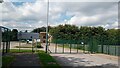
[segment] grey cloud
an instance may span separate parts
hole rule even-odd
[[[61,2],[61,3],[58,3],[58,2],[50,2],[50,8],[49,9],[50,9],[50,12],[49,13],[50,16],[49,16],[49,25],[59,25],[59,24],[64,24],[65,23],[65,21],[56,22],[56,20],[59,20],[62,16],[61,14],[65,12],[65,15],[70,16],[72,15],[74,17],[74,16],[80,17],[77,19],[78,20],[78,23],[75,24],[81,26],[81,24],[86,26],[98,26],[98,25],[104,25],[105,26],[106,24],[111,25],[111,28],[113,28],[114,27],[115,28],[115,26],[112,26],[117,19],[117,16],[118,14],[117,14],[117,9],[118,7],[117,7],[117,3],[116,2],[78,2],[78,3],[77,2]],[[41,27],[41,26],[46,26],[46,16],[47,16],[47,12],[46,12],[47,10],[46,9],[48,8],[46,7],[45,3],[44,4],[38,4],[36,6],[34,6],[35,4],[30,5],[31,8],[29,8],[27,9],[25,8],[27,5],[26,5],[25,4],[21,6],[21,8],[20,9],[22,10],[22,11],[18,11],[18,9],[17,8],[20,8],[18,7],[16,8],[17,7],[11,4],[8,4],[8,3],[5,5],[5,8],[6,10],[3,10],[3,12],[2,12],[4,16],[3,16],[3,19],[2,20],[3,22],[8,22],[8,24],[4,24],[7,25],[8,27],[23,27],[23,26],[26,27],[26,29],[29,29],[27,27],[30,27],[30,30],[32,30],[33,27]],[[100,16],[98,17],[98,20],[91,20],[91,21],[86,21],[86,22],[83,22],[81,23],[81,21],[79,21],[79,18],[82,18],[82,17],[90,17],[90,16]],[[27,12],[26,12],[26,15],[24,15],[22,11],[26,10],[29,11],[29,14],[27,14]],[[18,26],[8,25],[9,24],[11,23],[11,24],[14,24]],[[31,8],[34,8],[34,9],[31,9]],[[11,22],[14,22],[14,23],[11,23]],[[27,24],[25,25],[25,23]],[[40,9],[40,10],[37,10]],[[11,21],[11,22],[8,21]],[[28,26],[25,26],[28,25]],[[21,28],[18,28],[21,29]],[[10,5],[10,6],[9,5]],[[68,20],[69,21],[69,20]],[[80,22],[80,23],[79,22]]]
[[[114,2],[79,2],[75,3],[77,2],[71,3],[72,2],[68,2],[64,3],[60,3],[59,2],[60,6],[63,6],[61,7],[69,12],[69,10],[72,14],[72,12],[76,12],[76,11],[84,14],[85,15],[90,15],[97,14],[101,13],[101,14],[107,11],[112,7],[113,7],[118,3]],[[115,7],[114,9],[116,9]],[[104,12],[104,10],[105,10],[105,11]]]
[[[78,3],[70,3],[66,2],[68,3],[63,4],[62,8],[63,6],[64,10],[66,8],[68,13],[70,13],[74,15],[76,15],[80,17],[85,16],[89,16],[87,17],[92,16],[99,15],[100,16],[98,20],[96,21],[88,21],[84,23],[83,24],[83,25],[88,26],[94,26],[101,25],[105,25],[109,22],[111,21],[112,23],[113,23],[117,20],[118,14],[118,6],[117,8],[118,3],[116,2],[99,2],[101,3],[97,2],[89,2],[85,3],[87,2],[81,3],[82,2]],[[80,23],[82,22],[78,23],[80,26],[81,24]],[[111,20],[113,20],[112,22]]]

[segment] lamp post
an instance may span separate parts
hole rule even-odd
[[[49,0],[46,1],[48,1],[47,4],[47,19],[46,32],[46,54],[48,50],[48,27],[49,15]]]

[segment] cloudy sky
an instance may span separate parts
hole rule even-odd
[[[118,28],[118,3],[116,2],[50,2],[49,5],[49,25],[51,26],[55,26],[61,24],[72,24],[78,26],[101,26],[107,29],[116,28]],[[16,2],[18,1],[12,2],[5,2],[1,4],[0,5],[0,16],[3,16],[1,17],[0,18],[0,26],[5,26],[12,29],[15,28],[19,30],[19,31],[22,30],[22,31],[25,30],[31,31],[32,29],[44,26],[46,26],[47,18],[47,2],[38,0],[31,0],[31,2],[29,2],[30,0],[27,2]]]

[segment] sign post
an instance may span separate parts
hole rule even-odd
[[[36,43],[35,52],[37,52],[37,40],[36,38]]]
[[[32,53],[33,51],[34,53],[33,48],[34,41],[31,35],[32,43]]]

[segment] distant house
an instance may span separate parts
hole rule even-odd
[[[45,43],[46,41],[46,32],[40,32],[40,39],[42,43]],[[51,42],[52,36],[48,34],[48,41]]]
[[[34,40],[39,40],[40,39],[39,34],[40,33],[31,33],[19,32],[18,35],[18,39],[21,40],[26,40],[28,44],[29,43],[32,43],[32,38]],[[36,42],[37,42],[38,41],[36,41]]]
[[[18,39],[27,39],[25,40],[32,39],[39,39],[40,37],[39,38],[39,33],[31,33],[19,32],[18,35]]]

